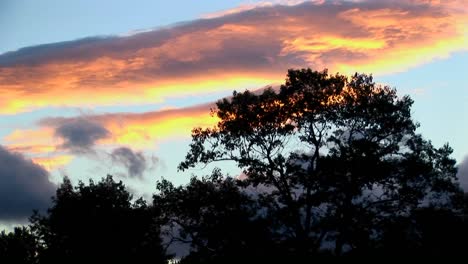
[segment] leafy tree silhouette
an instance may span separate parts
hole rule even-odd
[[[10,264],[28,264],[37,263],[37,255],[39,248],[39,244],[35,236],[31,232],[29,228],[25,227],[15,227],[13,232],[7,233],[4,231],[0,232],[0,263]]]
[[[152,260],[157,263],[163,263],[166,259],[160,243],[159,228],[154,219],[157,212],[147,205],[142,198],[131,204],[132,197],[125,187],[122,182],[115,182],[112,176],[108,176],[95,184],[91,179],[88,186],[81,182],[75,188],[69,179],[65,179],[53,199],[53,205],[48,211],[47,215],[43,216],[36,213],[31,217],[32,229],[43,244],[43,249],[40,253],[40,263],[132,263]]]
[[[178,167],[182,170],[217,161],[234,161],[247,176],[245,185],[256,186],[261,185],[271,188],[269,195],[270,204],[265,208],[277,223],[275,233],[287,242],[289,248],[297,255],[314,255],[323,251],[326,245],[337,256],[375,247],[383,238],[385,223],[398,217],[415,220],[414,213],[424,207],[457,209],[454,202],[461,193],[456,180],[455,162],[450,156],[452,149],[447,145],[437,149],[415,132],[418,125],[411,118],[411,106],[413,102],[408,96],[398,97],[395,89],[374,84],[372,76],[356,74],[348,78],[342,75],[329,75],[327,71],[318,72],[307,69],[288,71],[286,82],[277,93],[270,88],[258,95],[248,92],[234,93],[232,98],[219,101],[212,111],[220,120],[214,128],[197,128],[193,130],[191,148],[185,159]]]
[[[168,243],[187,243],[190,247],[190,255],[182,259],[180,263],[217,263],[237,259],[264,259],[275,253],[270,250],[275,247],[266,223],[267,219],[258,218],[254,217],[259,213],[257,203],[246,194],[241,192],[238,185],[238,181],[229,177],[224,178],[219,170],[214,170],[211,176],[198,179],[193,177],[187,185],[176,187],[167,180],[160,181],[157,185],[158,192],[154,196],[154,206],[160,208],[163,221],[166,228],[166,235],[169,239]]]
[[[215,169],[212,175],[200,178],[193,177],[187,185],[177,186],[166,180],[158,181],[151,206],[141,198],[135,201],[122,183],[109,176],[96,183],[91,180],[88,185],[80,182],[76,187],[65,177],[45,216],[35,212],[30,219],[31,226],[0,233],[0,263],[137,263],[142,262],[167,263],[166,248],[174,243],[188,244],[191,253],[181,259],[180,263],[224,263],[244,261],[281,261],[285,262],[322,256],[342,256],[449,255],[462,254],[467,236],[468,195],[463,194],[457,182],[455,162],[450,156],[453,151],[447,144],[438,149],[416,132],[417,124],[411,118],[412,101],[408,96],[398,97],[395,89],[375,84],[370,75],[356,74],[351,77],[303,69],[288,71],[286,82],[278,91],[267,89],[259,94],[234,92],[233,97],[219,101],[211,113],[221,120],[212,128],[197,128],[193,130],[190,150],[179,166],[181,170],[218,161],[234,161],[246,176],[242,180],[223,176],[220,169]]]

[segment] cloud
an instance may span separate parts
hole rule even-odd
[[[139,113],[114,113],[91,115],[86,116],[86,122],[91,124],[86,132],[81,131],[83,125],[77,126],[75,124],[82,124],[83,117],[71,117],[67,118],[59,117],[42,119],[39,123],[41,130],[50,130],[50,127],[61,128],[69,124],[73,124],[72,131],[77,133],[83,138],[86,133],[86,138],[81,140],[90,143],[83,145],[89,146],[94,143],[99,139],[99,144],[111,146],[114,145],[128,145],[141,149],[151,147],[159,140],[190,136],[191,130],[195,127],[211,127],[217,122],[217,118],[209,115],[210,107],[214,107],[214,103],[208,103],[189,107],[169,109]],[[69,140],[61,145],[70,145]],[[80,146],[84,143],[79,144],[73,144]],[[89,134],[88,130],[94,132]]]
[[[210,108],[215,107],[215,103],[208,103],[182,108],[166,109],[141,113],[114,113],[90,115],[74,117],[59,117],[45,118],[39,121],[37,129],[17,129],[5,137],[4,141],[9,151],[21,152],[39,164],[50,170],[64,166],[72,160],[74,155],[91,153],[98,149],[113,149],[123,146],[129,146],[133,148],[142,149],[154,148],[158,142],[164,140],[189,137],[194,127],[211,127],[218,122],[217,117],[210,116]]]
[[[83,106],[135,104],[159,102],[169,97],[208,93],[215,91],[254,87],[282,82],[287,68],[311,67],[319,70],[326,67],[333,71],[348,73],[356,71],[378,74],[400,71],[428,62],[434,59],[448,57],[452,52],[468,49],[468,12],[462,0],[448,1],[364,1],[315,1],[294,5],[275,5],[266,3],[229,10],[207,19],[197,20],[128,36],[92,38],[26,48],[0,55],[0,113],[13,113],[45,107],[66,105]]]
[[[147,160],[142,152],[135,152],[131,149],[127,147],[120,147],[112,151],[111,156],[112,160],[122,165],[128,169],[128,175],[135,177],[142,177],[143,173],[147,168]]]
[[[70,155],[58,154],[53,154],[55,155],[45,156],[37,156],[32,158],[32,161],[37,164],[41,166],[49,171],[59,168],[61,168],[68,164],[73,158],[74,157]]]
[[[6,136],[3,140],[8,151],[18,153],[23,153],[35,163],[50,171],[54,169],[62,167],[70,162],[73,158],[67,150],[60,147],[64,142],[64,140],[55,136],[55,128],[51,126],[52,127],[42,127],[39,129],[19,129],[15,130],[10,134]]]
[[[92,152],[92,149],[97,141],[106,138],[110,136],[110,132],[105,128],[99,124],[88,120],[83,118],[77,118],[75,119],[71,119],[58,125],[55,129],[55,135],[63,139],[64,142],[60,145],[61,148],[69,150],[74,153],[80,153],[80,154]]]
[[[465,192],[468,192],[468,156],[466,156],[463,160],[458,166],[458,171],[457,176],[459,180],[461,186]]]
[[[51,202],[51,198],[55,191],[56,186],[48,180],[48,173],[45,169],[29,160],[19,154],[10,152],[0,145],[0,220],[4,221],[21,220],[31,216],[34,209],[43,210],[47,208]]]

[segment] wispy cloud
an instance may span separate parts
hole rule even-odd
[[[315,1],[292,5],[261,4],[224,12],[207,19],[202,19],[174,26],[122,37],[95,38],[31,47],[0,55],[0,108],[2,113],[14,113],[43,107],[70,105],[87,106],[125,104],[154,103],[169,97],[261,86],[282,81],[286,69],[292,67],[309,67],[320,69],[327,67],[331,70],[347,73],[357,71],[379,74],[404,70],[438,58],[446,57],[455,51],[468,49],[468,12],[462,0],[446,1],[364,1]]]
[[[154,148],[157,143],[164,140],[190,136],[191,130],[195,127],[211,127],[219,120],[209,114],[210,108],[215,106],[213,102],[184,108],[178,108],[140,113],[115,113],[91,115],[72,117],[57,117],[41,119],[38,123],[38,128],[34,129],[17,130],[3,138],[9,150],[27,154],[36,162],[47,168],[56,168],[62,166],[71,161],[74,155],[94,153],[98,149],[126,149],[131,150],[135,159],[130,157],[128,151],[122,150],[111,154],[115,161],[126,166],[131,176],[137,176],[146,169],[133,161],[143,160],[138,157],[138,153],[129,148],[141,149]]]
[[[66,166],[68,164],[73,160],[73,156],[68,154],[53,153],[55,154],[53,155],[46,155],[48,154],[37,156],[32,158],[32,161],[37,164],[49,171]]]
[[[217,118],[213,117],[209,114],[211,107],[214,107],[214,103],[208,103],[189,107],[169,109],[139,113],[113,113],[63,118],[65,117],[46,118],[39,121],[40,128],[39,131],[46,131],[55,130],[55,135],[62,128],[68,124],[82,123],[82,119],[93,125],[92,134],[94,135],[91,139],[89,133],[80,133],[81,135],[86,134],[85,138],[88,143],[97,143],[108,146],[119,145],[123,145],[132,146],[138,148],[143,148],[154,145],[158,140],[171,138],[184,137],[189,136],[192,129],[198,126],[212,126],[217,122]],[[41,133],[36,130],[33,131],[29,130],[33,133]],[[95,134],[98,127],[99,134]],[[102,136],[97,139],[96,135]],[[24,136],[27,137],[27,131]],[[105,131],[107,133],[100,133]],[[17,131],[16,133],[22,134]]]
[[[132,177],[142,177],[144,171],[148,169],[148,163],[152,161],[147,159],[143,153],[139,151],[134,151],[130,148],[126,147],[120,147],[113,150],[111,154],[112,161],[113,161],[124,166],[127,170],[128,175]]]
[[[64,140],[55,136],[55,131],[53,127],[41,127],[34,129],[19,129],[15,130],[4,138],[3,141],[7,150],[14,153],[21,153],[27,155],[27,157],[32,159],[34,163],[38,164],[50,171],[50,170],[62,167],[70,162],[74,157],[59,147],[64,144]]]

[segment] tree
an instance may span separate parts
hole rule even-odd
[[[165,262],[166,257],[160,244],[159,227],[155,221],[155,213],[152,207],[147,206],[143,199],[138,199],[132,205],[132,197],[121,182],[115,182],[112,176],[108,176],[95,184],[91,179],[88,186],[81,182],[75,188],[67,177],[57,190],[56,195],[53,199],[53,205],[45,216],[35,214],[31,217],[32,229],[43,244],[43,249],[40,254],[41,263],[131,263],[150,260],[159,263]]]
[[[232,98],[219,101],[212,111],[220,120],[214,128],[197,128],[193,130],[191,148],[184,161],[178,167],[182,170],[217,161],[234,161],[247,176],[244,184],[254,186],[267,186],[270,191],[264,196],[269,198],[270,204],[266,207],[277,222],[276,233],[286,241],[297,254],[315,254],[323,250],[326,241],[335,245],[330,248],[336,256],[375,246],[383,237],[385,223],[397,217],[412,218],[415,211],[426,206],[457,210],[455,202],[461,193],[456,181],[455,161],[450,156],[452,149],[447,145],[437,149],[415,132],[418,125],[411,118],[411,106],[413,102],[408,96],[398,97],[395,89],[374,84],[372,76],[356,74],[348,78],[342,75],[329,75],[327,71],[318,72],[308,69],[289,70],[286,81],[278,93],[269,88],[259,95],[248,92],[234,93]]]
[[[6,233],[5,231],[0,232],[0,263],[11,264],[30,264],[37,263],[37,253],[39,249],[39,245],[37,240],[35,236],[31,233],[29,227],[15,227],[13,232]]]
[[[161,218],[166,230],[167,246],[184,244],[190,246],[190,253],[182,259],[181,263],[222,263],[236,259],[264,258],[273,254],[271,250],[274,246],[268,232],[268,225],[264,223],[265,219],[259,219],[255,216],[260,213],[254,200],[240,191],[237,180],[229,177],[224,178],[219,170],[214,170],[211,176],[198,179],[193,177],[187,185],[176,187],[166,179],[157,183],[158,193],[153,196],[155,206],[161,209]]]

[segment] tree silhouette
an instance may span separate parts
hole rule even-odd
[[[91,179],[88,186],[81,182],[75,188],[68,178],[60,185],[53,200],[53,205],[48,211],[47,215],[43,216],[36,214],[31,217],[32,228],[43,244],[43,249],[40,253],[40,263],[131,263],[149,260],[158,263],[166,262],[160,243],[159,228],[154,220],[155,216],[154,210],[141,199],[132,204],[132,197],[121,182],[115,182],[110,175],[95,184]]]
[[[194,128],[192,135],[192,143],[184,161],[178,166],[181,170],[218,161],[230,161],[236,163],[245,175],[239,179],[225,176],[216,168],[210,176],[199,178],[193,176],[187,185],[176,186],[167,180],[157,182],[152,206],[141,198],[135,201],[123,184],[109,176],[96,183],[91,180],[88,185],[81,182],[75,187],[67,177],[58,189],[46,214],[33,213],[30,226],[0,233],[0,263],[167,263],[167,248],[176,244],[188,246],[189,254],[180,259],[180,263],[219,263],[249,261],[277,261],[289,262],[326,256],[384,256],[407,255],[417,256],[462,254],[467,236],[468,194],[463,194],[457,182],[455,162],[450,156],[453,151],[447,144],[438,149],[416,132],[418,124],[411,119],[412,100],[408,96],[398,97],[395,89],[375,84],[371,76],[360,74],[350,76],[302,69],[289,70],[285,84],[277,91],[268,88],[259,94],[234,92],[233,97],[221,100],[211,112],[221,120],[213,128]]]
[[[275,253],[270,251],[274,246],[264,219],[255,217],[259,212],[255,201],[246,194],[240,191],[237,180],[228,177],[224,179],[219,170],[215,170],[211,176],[198,179],[193,177],[187,185],[176,187],[167,180],[160,181],[157,185],[158,193],[154,195],[154,206],[160,208],[163,221],[166,227],[166,234],[169,239],[168,243],[188,244],[190,248],[190,255],[184,258],[181,263],[220,263],[228,260],[252,258],[263,259]]]
[[[455,208],[454,200],[461,193],[456,181],[455,161],[450,158],[451,148],[447,145],[437,149],[415,132],[417,125],[411,118],[411,106],[413,102],[408,96],[398,97],[395,89],[374,84],[371,76],[358,74],[348,77],[303,69],[299,70],[289,70],[286,82],[277,93],[269,88],[259,95],[250,92],[234,93],[232,98],[219,101],[212,111],[220,120],[215,127],[206,129],[198,128],[193,130],[191,148],[184,161],[178,166],[182,171],[200,163],[205,164],[217,161],[234,161],[247,176],[246,185],[256,186],[260,184],[271,188],[269,195],[271,203],[266,208],[279,224],[276,233],[286,238],[291,248],[298,255],[313,255],[323,250],[324,245],[334,244],[329,248],[336,256],[373,247],[383,238],[384,224],[397,217],[412,218],[415,211],[426,206],[437,208]]]
[[[37,263],[37,255],[39,248],[39,244],[35,236],[30,232],[29,228],[25,227],[17,227],[11,232],[7,233],[4,231],[0,232],[0,263],[10,264],[28,264]]]

